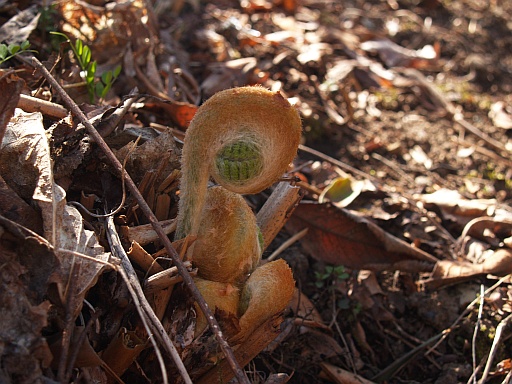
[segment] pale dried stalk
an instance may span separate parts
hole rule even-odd
[[[164,270],[149,253],[136,242],[132,242],[129,250],[127,254],[131,261],[135,262],[139,266],[146,272],[146,276],[150,276],[162,271]]]
[[[179,275],[176,267],[172,267],[157,273],[148,278],[144,283],[144,292],[147,294],[153,293],[161,290],[169,288],[182,281],[183,281],[182,277]],[[183,263],[190,268],[191,263],[188,261]]]
[[[280,182],[257,214],[257,223],[263,236],[264,242],[263,249],[266,249],[277,235],[293,212],[296,207],[302,198],[301,188],[294,186],[288,182]]]
[[[58,104],[54,103],[44,100],[21,94],[18,103],[17,107],[22,109],[27,112],[39,112],[47,116],[58,119],[62,119],[69,115],[67,109]]]
[[[151,224],[143,224],[145,225],[134,226],[136,227],[121,226],[121,233],[125,238],[131,242],[135,242],[143,246],[158,240],[158,235]],[[170,219],[159,222],[159,225],[162,227],[165,234],[169,234],[176,230],[176,219]]]

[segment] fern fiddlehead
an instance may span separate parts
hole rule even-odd
[[[301,121],[298,113],[281,94],[272,92],[260,87],[241,87],[218,92],[199,108],[186,133],[182,155],[182,176],[177,228],[174,239],[180,239],[188,235],[197,235],[205,201],[208,181],[210,176],[223,187],[233,192],[241,194],[258,193],[278,180],[294,157],[299,143],[301,131]]]

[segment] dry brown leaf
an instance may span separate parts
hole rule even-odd
[[[154,170],[160,166],[164,167],[160,171],[156,179],[152,181],[152,185],[159,185],[163,180],[168,175],[174,170],[179,168],[179,154],[173,134],[169,131],[165,131],[156,137],[147,141],[133,149],[133,143],[129,143],[119,150],[115,151],[116,156],[122,163],[127,155],[126,169],[134,181],[138,183],[143,179],[147,172]]]
[[[462,195],[456,191],[442,188],[433,193],[418,196],[419,200],[423,202],[427,208],[431,208],[432,206],[436,206],[442,209],[443,213],[450,215],[464,216],[472,218],[482,216],[489,216],[493,214],[497,207],[497,201],[494,199],[478,199],[468,200],[462,197]]]
[[[84,367],[99,366],[103,364],[101,359],[93,348],[87,336],[82,336],[85,331],[85,326],[75,326],[73,329],[72,335],[70,343],[71,350],[79,350],[73,365],[75,367]],[[57,369],[62,352],[62,334],[57,334],[48,338],[54,358],[52,362],[53,367]],[[69,358],[72,356],[68,356],[68,364],[70,363]]]
[[[252,84],[255,78],[254,74],[258,71],[256,58],[252,57],[248,57],[246,58],[236,59],[225,62],[215,63],[211,63],[208,67],[210,74],[201,84],[202,93],[204,98],[208,98],[220,91],[237,86]]]
[[[21,11],[16,13],[16,15],[6,22],[0,27],[0,41],[4,42],[5,41],[11,44],[21,45],[24,41],[28,40],[30,35],[37,27],[40,15],[40,7],[36,5],[33,5]]]
[[[5,182],[0,175],[0,215],[18,223],[23,226],[30,229],[39,234],[42,234],[42,221],[40,216],[36,210],[28,204]]]
[[[316,360],[323,360],[342,355],[347,352],[343,350],[343,349],[334,338],[321,331],[312,329],[308,329],[308,331],[305,338],[308,348],[304,348],[302,354],[304,358]]]
[[[51,180],[51,167],[50,154],[43,124],[41,113],[26,113],[17,108],[14,115],[9,123],[2,143],[0,147],[0,173],[6,182],[20,197],[26,201],[30,201],[34,195],[38,195],[43,192],[39,188],[44,188],[44,180]]]
[[[33,383],[42,381],[42,368],[49,366],[52,356],[45,339],[41,335],[42,329],[47,326],[47,314],[50,306],[49,302],[43,300],[53,269],[59,265],[48,243],[23,227],[0,216],[0,296],[0,359],[2,363],[2,370],[0,374],[0,383]]]
[[[195,114],[197,110],[197,106],[188,103],[180,102],[175,102],[167,104],[162,104],[163,108],[170,114],[172,120],[182,129],[186,129]]]
[[[15,109],[20,97],[20,93],[23,85],[23,81],[13,74],[0,77],[0,92],[3,96],[0,99],[0,144],[2,142],[7,125],[14,113]]]
[[[442,260],[437,263],[431,278],[423,282],[425,286],[430,289],[436,289],[443,286],[455,284],[470,280],[478,276],[490,274],[499,276],[503,276],[512,272],[512,250],[508,249],[498,249],[486,258],[484,262],[479,264],[475,264],[465,261]]]
[[[496,236],[508,237],[512,231],[512,213],[507,209],[500,206],[496,199],[478,199],[468,200],[464,198],[456,191],[445,189],[441,189],[433,193],[419,196],[417,199],[424,203],[425,207],[430,210],[441,210],[444,218],[452,220],[463,227],[471,221],[471,225],[467,228],[467,234],[487,241],[491,243],[496,243]],[[474,221],[471,220],[479,218]],[[499,244],[492,244],[496,246]]]
[[[9,184],[20,196],[28,201],[32,200],[40,206],[43,223],[44,237],[51,243],[60,262],[59,277],[56,282],[62,301],[64,302],[71,272],[74,267],[79,268],[79,276],[74,277],[74,299],[75,307],[70,309],[75,317],[82,307],[83,298],[90,287],[94,285],[99,275],[106,265],[69,254],[73,252],[108,262],[109,256],[99,244],[94,232],[84,229],[81,215],[74,207],[66,206],[65,191],[53,181],[52,162],[41,113],[26,113],[18,109],[15,115],[10,121],[0,153],[0,172]]]
[[[331,203],[322,204],[303,202],[298,206],[286,225],[291,232],[297,232],[307,227],[309,230],[307,234],[301,241],[305,249],[315,258],[330,264],[343,265],[355,269],[370,269],[381,270],[401,265],[408,268],[430,270],[437,259],[425,252],[410,245],[386,232],[364,217],[357,216],[347,210],[335,208]]]
[[[296,317],[307,320],[323,324],[323,321],[318,311],[314,305],[307,296],[303,294],[300,290],[296,288],[294,294],[290,303],[289,308],[294,312]]]

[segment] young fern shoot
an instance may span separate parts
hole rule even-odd
[[[273,184],[286,170],[289,164],[295,157],[301,134],[301,121],[298,113],[279,92],[272,92],[261,87],[241,87],[222,91],[214,95],[199,108],[186,133],[182,155],[182,173],[180,199],[175,239],[181,239],[188,235],[197,235],[206,198],[208,181],[210,176],[223,187],[235,193],[241,194],[258,193]]]

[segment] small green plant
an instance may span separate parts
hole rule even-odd
[[[27,41],[24,41],[21,45],[11,44],[7,45],[5,44],[0,44],[0,65],[7,61],[19,54],[27,52],[37,52],[29,49],[31,44]]]
[[[119,65],[113,70],[105,72],[101,76],[97,76],[97,61],[91,61],[92,57],[92,53],[89,47],[83,43],[80,39],[77,39],[73,45],[70,40],[65,34],[58,32],[52,32],[52,34],[58,35],[64,37],[71,47],[80,67],[84,73],[84,79],[86,83],[91,103],[97,97],[100,99],[104,99],[121,72],[122,67]]]
[[[339,282],[348,279],[350,275],[346,271],[344,266],[341,265],[337,266],[326,265],[323,272],[316,271],[315,274],[316,282],[315,280],[315,285],[317,288],[321,288],[325,286],[331,282]]]

